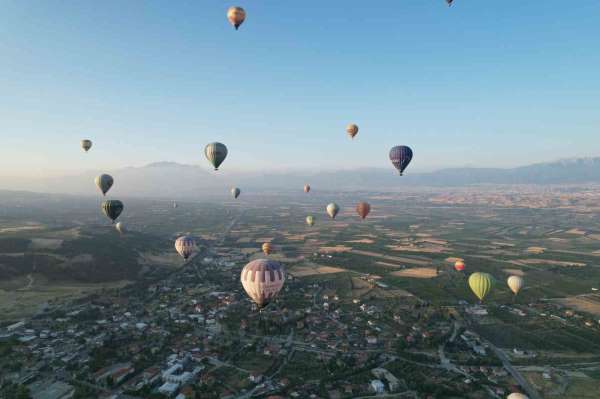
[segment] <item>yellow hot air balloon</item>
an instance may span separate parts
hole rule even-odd
[[[246,13],[244,9],[241,7],[234,7],[236,6],[228,8],[227,17],[230,23],[234,26],[236,30],[238,30],[240,25],[243,23],[246,17]]]
[[[315,223],[314,218],[314,217],[310,215],[306,217],[306,221],[307,225],[312,227],[314,224]]]
[[[359,130],[359,127],[355,124],[350,124],[346,127],[346,131],[349,137],[353,139],[357,134]]]
[[[524,285],[524,280],[521,276],[512,275],[507,279],[507,283],[512,292],[516,295],[517,295]]]
[[[272,252],[273,248],[271,244],[267,242],[266,242],[262,244],[262,251],[266,254],[264,255],[268,255]]]
[[[478,272],[471,274],[468,280],[469,285],[474,294],[478,297],[480,301],[483,301],[485,297],[489,294],[492,289],[493,285],[493,276],[487,273]]]

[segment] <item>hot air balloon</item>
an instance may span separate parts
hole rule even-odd
[[[314,225],[315,221],[314,222],[314,217],[310,215],[306,217],[306,224],[311,227]]]
[[[468,281],[470,287],[473,292],[479,299],[481,302],[488,295],[492,288],[493,284],[493,276],[487,273],[477,272],[470,275]]]
[[[517,295],[524,285],[524,280],[521,276],[512,275],[507,279],[507,283],[512,292],[516,295]]]
[[[176,239],[175,244],[175,248],[178,253],[186,260],[193,254],[196,248],[196,244],[194,238],[188,235],[184,235]]]
[[[391,161],[394,166],[398,171],[401,177],[403,174],[403,172],[412,160],[413,154],[412,150],[407,146],[395,146],[390,150],[389,157]]]
[[[258,259],[247,264],[242,270],[240,279],[244,289],[250,298],[256,303],[259,308],[263,308],[280,292],[285,280],[285,273],[283,267],[278,263],[272,260],[264,259]]]
[[[262,251],[266,254],[264,255],[268,255],[272,252],[273,248],[271,244],[267,242],[266,242],[262,244]]]
[[[453,2],[453,0],[446,0],[446,3],[449,5],[447,6],[451,6]]]
[[[106,174],[101,174],[95,178],[95,183],[104,195],[109,191],[112,186],[114,181],[112,177],[110,175]]]
[[[304,186],[304,191],[305,193],[309,193],[311,188],[310,185],[306,184]]]
[[[234,198],[237,199],[241,192],[242,191],[238,188],[236,187],[231,189],[231,193]]]
[[[346,127],[346,131],[349,136],[349,137],[353,139],[357,134],[359,130],[359,127],[355,124],[350,124]]]
[[[205,156],[213,166],[214,170],[218,170],[219,166],[220,166],[227,156],[228,152],[227,147],[221,143],[216,142],[208,144],[205,148]]]
[[[127,231],[127,230],[123,222],[117,222],[115,226],[116,230],[121,234],[125,234]]]
[[[246,13],[244,9],[240,7],[230,7],[227,13],[227,17],[230,23],[234,26],[236,30],[238,30],[240,25],[244,22],[246,15]]]
[[[173,207],[174,209],[178,207],[178,205],[176,201],[173,201]]]
[[[83,139],[85,140],[81,140],[80,144],[82,149],[87,153],[90,149],[92,146],[92,141],[87,139]]]
[[[326,210],[327,214],[331,217],[329,218],[335,219],[335,218],[338,213],[340,208],[339,207],[336,203],[331,203],[327,205]]]
[[[454,265],[454,267],[456,271],[460,272],[464,271],[465,267],[465,265],[463,261],[461,260],[457,260]]]
[[[365,202],[359,202],[357,205],[356,210],[358,214],[363,220],[366,218],[370,211],[370,204],[369,204]]]
[[[507,399],[529,399],[528,396],[525,395],[521,393],[512,393],[507,396]]]
[[[123,212],[124,206],[122,202],[118,200],[106,200],[101,204],[101,208],[104,214],[108,217],[114,222],[119,216]]]

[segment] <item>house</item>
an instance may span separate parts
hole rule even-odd
[[[385,392],[385,387],[382,381],[380,380],[372,380],[370,384],[371,390],[377,394],[381,394]]]

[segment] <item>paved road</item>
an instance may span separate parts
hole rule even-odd
[[[510,361],[504,352],[491,343],[487,341],[486,342],[499,359],[502,361],[504,367],[525,391],[529,398],[530,399],[542,399],[542,398],[531,384],[511,365]]]

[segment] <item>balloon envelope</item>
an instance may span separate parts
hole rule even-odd
[[[205,148],[205,155],[208,160],[213,166],[214,170],[218,170],[219,166],[220,166],[227,156],[228,152],[227,147],[221,143],[215,142],[208,144]]]
[[[267,242],[266,242],[262,244],[262,251],[266,254],[264,255],[268,255],[272,252],[273,248],[271,244]]]
[[[237,199],[241,192],[241,190],[239,188],[235,187],[236,188],[232,188],[231,191],[232,196]]]
[[[390,150],[389,157],[391,161],[394,166],[398,171],[401,176],[406,168],[410,163],[413,157],[413,153],[411,149],[407,146],[395,146]]]
[[[101,208],[104,214],[108,217],[114,222],[119,216],[123,212],[124,206],[122,202],[118,200],[107,200],[102,203]]]
[[[115,226],[116,230],[121,234],[125,234],[127,231],[125,225],[124,226],[123,222],[118,222]]]
[[[508,277],[507,282],[508,285],[512,292],[516,295],[517,295],[524,285],[524,280],[521,276],[512,275]]]
[[[525,395],[521,393],[512,393],[507,396],[507,399],[529,399],[528,396]]]
[[[331,203],[327,205],[326,210],[327,214],[331,217],[330,218],[334,219],[338,213],[340,208],[339,207],[336,203]]]
[[[310,189],[311,189],[310,185],[306,184],[304,187],[304,191],[305,193],[309,193]]]
[[[114,182],[113,178],[110,175],[106,174],[101,174],[95,178],[95,183],[102,193],[104,195],[109,191],[112,186]]]
[[[465,265],[463,261],[461,260],[457,260],[454,265],[455,270],[461,272],[459,271],[464,271],[465,267]]]
[[[487,273],[477,272],[470,275],[468,281],[470,287],[473,292],[479,299],[481,302],[489,294],[492,289],[493,285],[493,277]]]
[[[80,144],[82,149],[86,152],[90,151],[89,150],[92,146],[92,141],[87,139],[84,139],[83,141],[82,139]]]
[[[359,127],[355,124],[350,124],[346,127],[346,131],[349,136],[349,137],[353,139],[357,134],[359,130]]]
[[[306,217],[306,221],[307,225],[312,227],[313,226],[315,222],[314,221],[314,217],[309,215],[309,216]]]
[[[190,236],[185,235],[180,237],[176,239],[175,244],[175,248],[178,253],[186,260],[193,254],[196,248],[196,244],[194,238]]]
[[[369,213],[371,208],[369,203],[364,202],[359,202],[357,205],[356,210],[359,216],[364,220],[367,216]]]
[[[239,27],[242,23],[243,23],[246,17],[246,13],[244,9],[241,7],[231,7],[228,9],[227,16],[228,21],[229,20],[230,24],[234,26],[237,31]]]
[[[285,273],[283,268],[279,263],[272,260],[264,259],[258,259],[249,263],[243,268],[240,279],[244,289],[250,298],[261,308],[267,305],[279,292],[283,286],[285,279]]]

